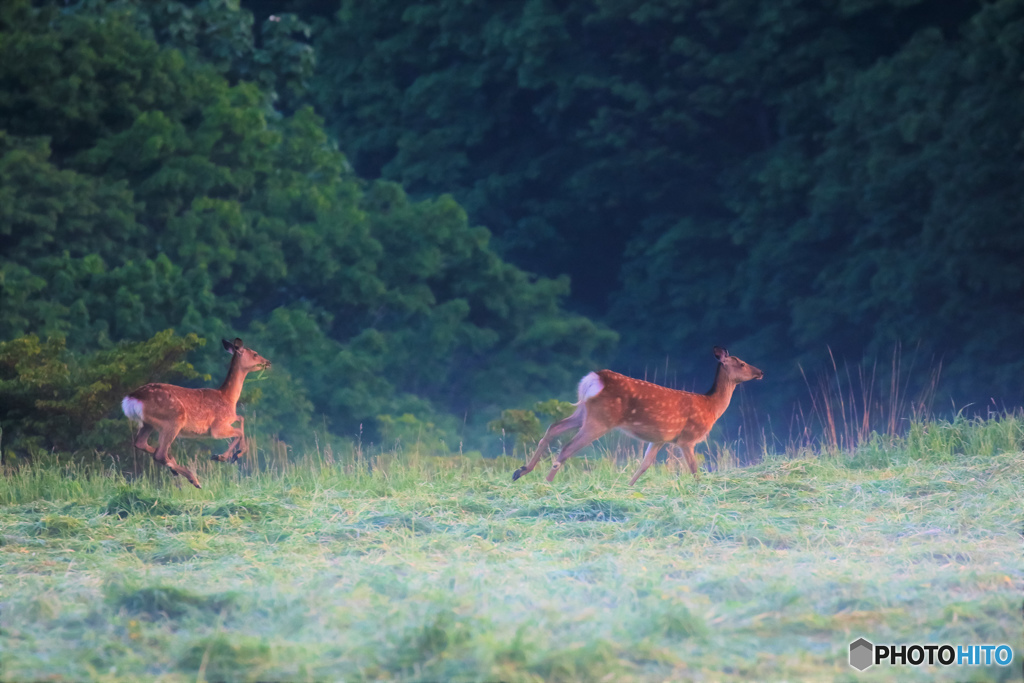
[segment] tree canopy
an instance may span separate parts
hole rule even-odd
[[[127,341],[144,341],[167,329],[204,338],[239,335],[275,363],[259,390],[263,427],[299,439],[314,417],[324,416],[337,434],[355,434],[363,422],[372,437],[381,416],[405,414],[455,427],[462,422],[482,426],[511,403],[538,398],[587,369],[616,342],[614,332],[560,307],[569,290],[567,278],[541,279],[503,261],[489,245],[489,231],[471,224],[463,208],[447,194],[413,202],[397,183],[358,179],[309,106],[288,114],[274,108],[275,88],[287,78],[254,78],[244,67],[247,44],[230,32],[211,45],[204,13],[177,3],[94,3],[63,12],[52,6],[35,8],[27,1],[4,4],[0,17],[0,341],[34,336],[66,340],[68,351],[88,354]],[[200,371],[221,376],[227,361],[210,353],[195,362]],[[211,2],[198,7],[249,16],[235,4]],[[160,12],[177,17],[171,31],[157,25]],[[28,341],[4,349],[34,348]],[[18,419],[5,410],[5,424]]]
[[[922,366],[944,364],[944,386],[955,401],[1024,401],[1024,258],[1021,57],[1024,52],[1024,1],[942,2],[935,0],[796,0],[785,2],[679,0],[467,3],[456,0],[391,2],[385,7],[343,0],[337,13],[316,32],[317,68],[311,95],[359,173],[395,179],[415,196],[449,191],[494,232],[501,254],[545,273],[568,273],[574,285],[570,305],[599,317],[623,334],[617,363],[636,372],[673,360],[686,377],[698,372],[712,343],[728,344],[769,371],[787,400],[803,391],[797,364],[813,365],[832,352],[851,361],[888,355],[897,343]]]

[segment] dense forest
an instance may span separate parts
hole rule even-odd
[[[116,406],[123,392],[147,380],[218,383],[226,364],[218,339],[239,336],[274,362],[274,369],[246,385],[247,423],[298,445],[316,424],[342,437],[387,441],[414,433],[454,448],[484,446],[484,426],[504,409],[529,407],[541,398],[570,398],[580,373],[602,366],[700,391],[711,383],[711,345],[722,344],[767,372],[746,403],[783,423],[807,388],[802,374],[836,360],[869,365],[901,349],[913,389],[941,365],[942,405],[1017,406],[1024,397],[1024,0],[788,0],[694,0],[529,2],[260,0],[11,2],[0,5],[0,445],[8,456],[53,450],[101,453],[128,444]]]

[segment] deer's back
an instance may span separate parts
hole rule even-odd
[[[143,386],[128,395],[143,402],[143,421],[159,428],[172,423],[181,424],[181,436],[200,435],[207,433],[214,423],[235,415],[235,411],[221,392],[215,389],[193,389],[158,383],[151,383]]]
[[[706,436],[715,420],[714,414],[705,395],[672,389],[607,370],[597,372],[604,386],[601,392],[587,402],[587,412],[609,425],[617,427],[643,441],[661,442],[677,441],[698,442]]]

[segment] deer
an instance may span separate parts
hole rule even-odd
[[[235,463],[248,450],[244,434],[244,419],[236,413],[236,407],[246,375],[254,370],[270,368],[272,363],[250,348],[246,348],[241,339],[237,338],[232,342],[222,339],[222,345],[232,356],[226,378],[219,389],[205,388],[195,389],[160,383],[146,384],[128,394],[122,401],[123,412],[131,421],[141,425],[134,441],[134,446],[153,455],[155,462],[169,468],[175,476],[181,475],[197,488],[202,489],[201,484],[193,471],[178,464],[168,451],[177,437],[232,439],[224,453],[211,457],[215,461]],[[147,442],[153,430],[160,432],[158,445],[155,449]]]
[[[551,424],[540,441],[531,460],[512,474],[513,481],[532,471],[548,451],[551,440],[564,432],[574,429],[579,430],[562,448],[546,478],[549,483],[567,459],[608,432],[618,429],[644,442],[649,442],[639,467],[628,483],[631,487],[650,466],[664,444],[681,451],[693,476],[699,478],[695,446],[706,439],[712,427],[728,407],[735,389],[740,383],[764,377],[761,370],[729,354],[726,349],[716,346],[712,350],[719,363],[712,388],[704,394],[672,389],[607,370],[588,373],[579,381],[577,408],[569,417]]]

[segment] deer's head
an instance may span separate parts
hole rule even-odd
[[[715,346],[713,351],[721,366],[725,371],[727,379],[733,383],[737,384],[755,379],[759,380],[763,378],[763,372],[759,369],[749,364],[734,356],[730,356],[727,350],[721,347]]]
[[[240,338],[236,338],[233,342],[222,339],[222,344],[227,351],[235,356],[241,370],[246,373],[258,369],[266,369],[271,367],[271,362],[263,357],[251,348],[246,348]]]

